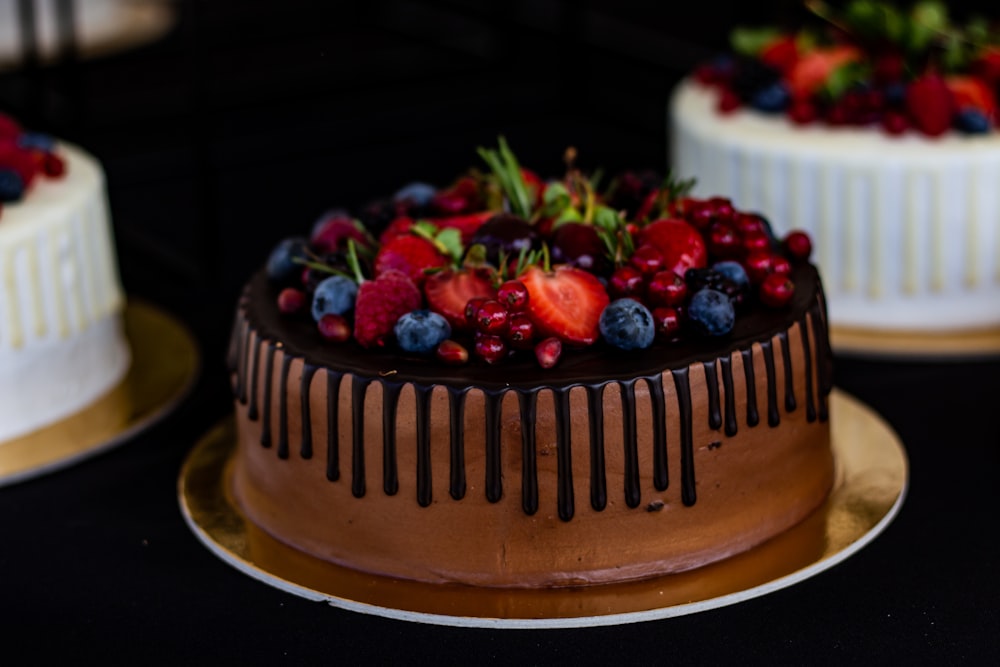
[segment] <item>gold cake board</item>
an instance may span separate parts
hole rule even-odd
[[[909,478],[906,454],[896,435],[869,407],[836,390],[831,397],[832,440],[838,468],[836,484],[829,501],[799,525],[753,550],[693,571],[636,582],[540,590],[481,588],[462,585],[442,585],[396,580],[350,570],[313,557],[275,540],[246,520],[227,492],[235,442],[234,419],[228,417],[202,437],[190,453],[179,475],[178,495],[182,513],[192,532],[210,551],[243,573],[289,593],[353,611],[409,621],[456,626],[500,628],[557,628],[623,624],[678,616],[730,605],[796,584],[834,566],[863,548],[890,523],[901,507]]]
[[[170,412],[192,388],[200,367],[198,348],[190,332],[170,315],[150,304],[130,299],[124,311],[123,321],[125,334],[131,348],[132,363],[123,380],[109,392],[79,412],[51,425],[23,436],[0,443],[0,486],[16,483],[63,468],[122,444]]]
[[[931,360],[954,361],[1000,356],[1000,327],[957,331],[925,332],[894,330],[881,330],[838,326],[833,323],[830,327],[830,339],[833,352],[886,359]]]

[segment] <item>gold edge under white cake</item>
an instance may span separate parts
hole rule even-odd
[[[59,178],[36,177],[21,201],[4,204],[0,214],[0,443],[29,433],[78,411],[107,393],[126,375],[131,358],[120,320],[125,298],[119,280],[103,172],[97,161],[79,148],[62,142],[54,150],[65,161],[65,173]]]
[[[682,173],[698,173],[695,194],[728,194],[740,208],[765,211],[779,233],[794,227],[806,229],[817,241],[816,263],[822,271],[832,325],[892,330],[946,331],[1000,326],[1000,190],[1000,134],[965,136],[954,132],[932,139],[914,133],[900,137],[891,137],[878,127],[831,127],[820,123],[801,127],[780,115],[766,114],[747,108],[723,114],[718,111],[719,91],[687,78],[673,92],[669,109],[671,164]]]

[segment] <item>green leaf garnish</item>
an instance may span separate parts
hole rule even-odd
[[[498,139],[499,150],[480,147],[476,150],[480,156],[490,167],[499,182],[513,213],[529,221],[532,214],[532,205],[529,190],[524,181],[518,161],[508,145],[504,137],[500,135]]]
[[[766,27],[737,27],[730,33],[730,44],[736,53],[750,57],[756,57],[769,44],[782,35],[778,28]]]

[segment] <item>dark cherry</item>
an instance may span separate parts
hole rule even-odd
[[[783,307],[789,303],[794,293],[794,284],[788,276],[775,273],[772,273],[766,277],[760,286],[759,295],[761,302],[770,307],[778,308]]]
[[[655,307],[667,306],[672,307],[682,304],[686,299],[688,292],[687,284],[681,277],[671,271],[661,271],[652,276],[647,286],[646,297],[647,306]]]
[[[570,222],[557,225],[552,232],[549,243],[553,263],[573,265],[599,275],[606,275],[610,268],[610,262],[606,256],[606,249],[593,225],[582,223]]]
[[[676,339],[680,335],[681,329],[681,314],[677,308],[662,306],[654,308],[651,312],[656,329],[656,335],[659,339],[668,341]]]
[[[752,285],[759,285],[771,272],[772,266],[772,262],[774,255],[769,251],[764,250],[751,253],[743,260],[743,266]]]
[[[624,265],[615,270],[610,277],[608,283],[608,292],[612,298],[634,297],[639,299],[644,291],[645,284],[644,277],[640,271],[633,266],[629,265]]]
[[[812,242],[810,236],[806,232],[799,230],[793,230],[786,235],[783,244],[784,249],[789,258],[794,262],[802,263],[808,261],[812,251]]]
[[[718,259],[730,259],[738,257],[743,253],[742,239],[730,223],[718,221],[711,224],[707,239],[707,243],[709,254]]]
[[[499,266],[501,254],[505,255],[509,262],[515,262],[522,251],[529,251],[538,247],[540,242],[539,235],[529,222],[512,214],[503,213],[495,216],[484,223],[477,229],[471,240],[471,244],[481,244],[486,248],[486,260],[494,265]]]
[[[651,276],[664,269],[664,257],[662,252],[654,246],[646,244],[637,248],[629,260],[629,264],[634,267],[644,276]]]

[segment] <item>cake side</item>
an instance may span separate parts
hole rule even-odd
[[[825,400],[831,384],[822,297],[814,271],[801,267],[794,278],[801,286],[789,311],[745,318],[723,344],[693,345],[630,357],[596,350],[580,353],[578,363],[540,374],[536,370],[482,366],[448,370],[425,360],[310,344],[310,333],[280,319],[267,278],[257,275],[241,303],[234,331],[233,361],[239,442],[231,491],[250,519],[277,538],[314,555],[358,570],[425,581],[497,586],[561,586],[628,580],[694,568],[750,548],[800,521],[825,499],[833,478]]]
[[[873,127],[798,126],[785,118],[744,108],[722,115],[717,108],[719,92],[687,79],[672,94],[669,110],[671,164],[681,172],[699,174],[695,192],[728,194],[740,208],[765,211],[777,230],[802,227],[817,240],[816,262],[822,272],[832,321],[837,326],[936,331],[990,327],[1000,324],[1000,198],[992,186],[1000,176],[1000,134],[966,135],[951,133],[932,139],[916,135],[892,137]]]
[[[118,276],[103,173],[97,161],[73,145],[59,144],[56,151],[65,162],[66,172],[59,180],[37,179],[21,201],[5,204],[0,219],[0,442],[22,435],[77,411],[112,389],[124,377],[131,359],[119,319],[125,300]]]

